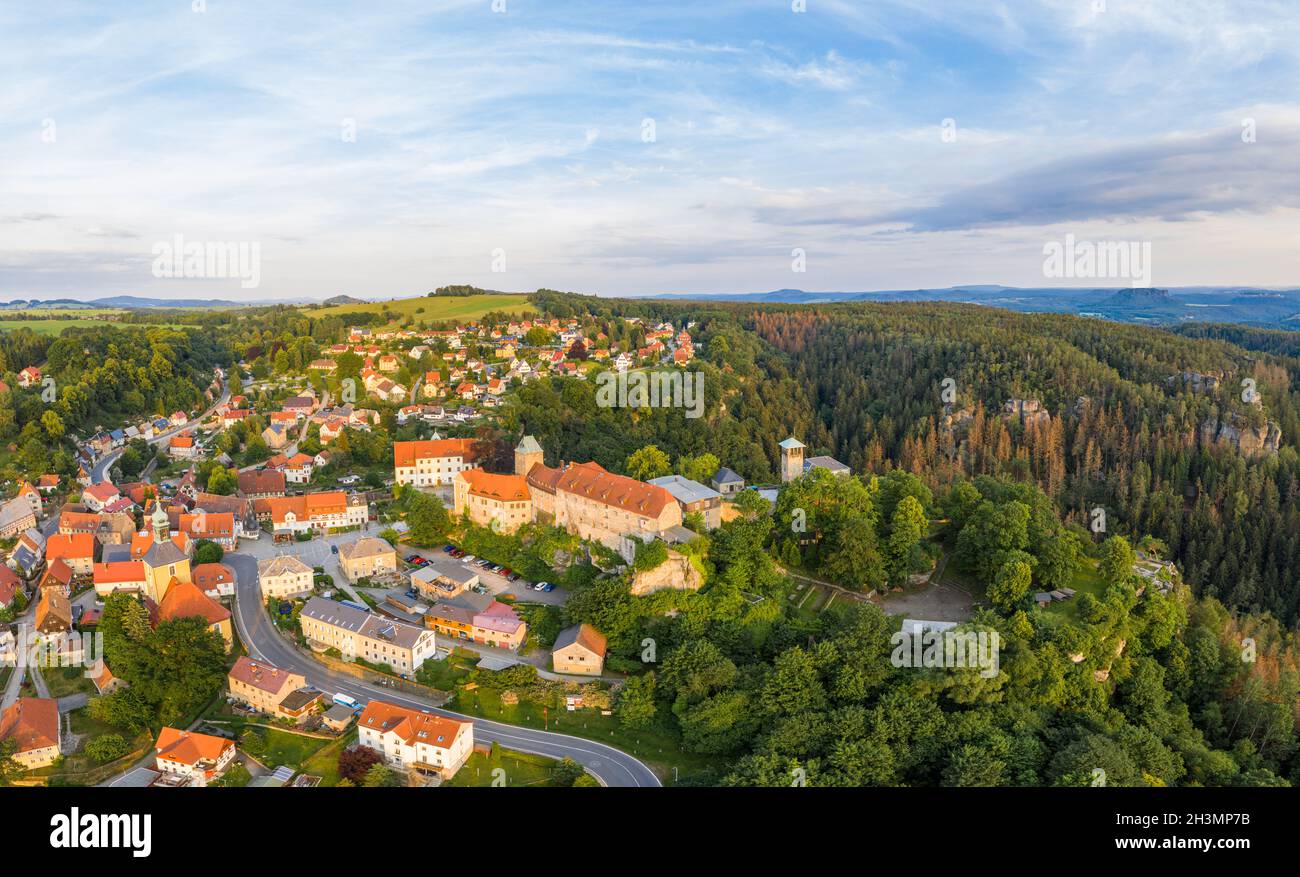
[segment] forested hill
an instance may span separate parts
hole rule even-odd
[[[809,445],[809,454],[829,453],[863,473],[901,467],[920,475],[936,493],[959,478],[990,473],[1034,481],[1052,497],[1066,522],[1082,525],[1096,506],[1106,509],[1109,532],[1161,538],[1199,595],[1217,597],[1232,607],[1272,613],[1292,625],[1300,615],[1300,466],[1299,359],[1271,333],[1172,331],[1062,315],[1013,313],[979,306],[927,303],[859,303],[810,306],[615,300],[546,292],[533,301],[554,315],[593,314],[596,325],[616,337],[626,316],[696,322],[697,357],[707,377],[706,417],[688,421],[665,412],[595,408],[592,387],[558,389],[545,382],[526,387],[506,415],[548,439],[548,457],[594,459],[616,469],[634,449],[653,442],[673,455],[711,452],[750,480],[774,481],[778,440],[793,434]],[[1047,415],[1004,415],[1006,401],[1040,402]],[[951,404],[944,403],[945,378],[956,395]]]

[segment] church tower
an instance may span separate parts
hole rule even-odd
[[[787,483],[802,476],[804,472],[804,454],[805,446],[795,438],[790,437],[779,443],[781,455],[781,482]]]
[[[543,450],[533,436],[525,435],[515,450],[515,475],[526,476],[533,466],[543,464]]]
[[[166,511],[164,510],[160,501],[155,500],[155,508],[151,518],[155,544],[169,541],[170,536],[169,527],[169,517]]]

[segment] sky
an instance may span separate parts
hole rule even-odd
[[[1149,245],[1151,285],[1300,286],[1300,5],[1291,0],[640,0],[485,0],[364,3],[171,1],[0,5],[0,300],[118,295],[238,299],[411,296],[457,282],[510,291],[550,288],[606,295],[900,289],[975,284],[1026,286],[1133,285],[1103,273],[1061,280],[1045,270],[1045,247],[1065,241]],[[176,237],[189,246],[246,245],[249,262],[197,277],[168,276]]]

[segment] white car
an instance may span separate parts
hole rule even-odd
[[[544,591],[549,583],[542,581],[533,585],[533,590],[538,591]]]
[[[460,558],[464,564],[471,564],[475,561],[476,557],[473,555],[465,555],[464,557]]]

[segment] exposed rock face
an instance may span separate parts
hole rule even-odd
[[[950,433],[964,432],[974,417],[974,409],[969,407],[953,410],[949,407],[945,407],[945,413],[939,424],[940,428]]]
[[[1206,374],[1190,371],[1185,371],[1179,374],[1173,375],[1166,379],[1166,383],[1171,386],[1181,383],[1193,392],[1197,393],[1210,394],[1217,390],[1222,379],[1222,374]]]
[[[1003,416],[1010,418],[1018,418],[1020,422],[1026,426],[1037,424],[1045,425],[1050,422],[1050,414],[1037,399],[1013,399],[1006,400],[1003,406]]]
[[[1201,425],[1201,438],[1204,443],[1209,444],[1224,442],[1236,447],[1243,455],[1252,458],[1274,454],[1280,449],[1281,431],[1279,426],[1271,421],[1260,427],[1241,427],[1228,423],[1208,419]]]
[[[669,550],[667,559],[656,568],[634,574],[629,593],[635,596],[644,596],[664,589],[697,590],[702,586],[703,580],[699,572],[685,555]]]

